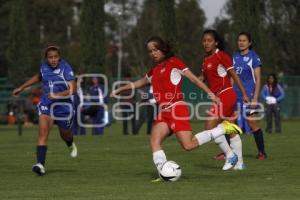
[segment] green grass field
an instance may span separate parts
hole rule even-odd
[[[173,160],[179,163],[183,170],[183,175],[179,181],[171,183],[164,182],[150,183],[157,175],[152,161],[152,157],[149,146],[149,137],[142,130],[139,136],[121,136],[121,128],[119,123],[107,129],[104,136],[79,136],[75,138],[79,151],[79,157],[75,159],[70,158],[66,147],[59,137],[56,127],[53,127],[49,140],[47,160],[46,164],[47,176],[39,177],[31,172],[31,167],[35,162],[35,148],[37,136],[37,127],[25,128],[22,136],[17,136],[16,127],[0,126],[0,200],[13,199],[65,199],[75,200],[79,199],[92,200],[96,199],[111,200],[162,200],[166,199],[203,200],[252,199],[285,200],[300,199],[300,148],[299,121],[284,122],[284,134],[277,134],[265,135],[266,147],[269,158],[263,162],[255,159],[256,147],[252,136],[243,136],[244,158],[248,168],[244,171],[238,171],[222,172],[223,161],[214,161],[211,157],[220,151],[213,143],[205,145],[192,152],[186,152],[181,149],[174,136],[167,139],[164,146],[169,160]],[[194,130],[201,130],[204,125],[193,123]]]

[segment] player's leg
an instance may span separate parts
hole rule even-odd
[[[123,108],[122,115],[122,119],[123,117],[122,122],[122,128],[123,132],[122,130],[123,135],[127,135],[129,134],[128,131],[128,123],[129,119],[128,119],[130,114],[129,114],[128,110],[127,112],[128,106],[126,105],[121,105],[122,110]]]
[[[153,126],[151,135],[150,139],[150,143],[153,155],[153,161],[158,171],[159,171],[161,167],[167,160],[166,156],[163,150],[161,145],[165,138],[170,134],[170,130],[165,122],[160,122],[158,123],[157,123]]]
[[[275,123],[275,127],[276,133],[281,133],[281,119],[280,110],[280,106],[279,104],[275,104],[274,107],[274,111]]]
[[[252,131],[256,144],[258,150],[258,154],[257,154],[256,158],[260,160],[264,160],[267,156],[265,152],[264,139],[263,135],[263,131],[261,129],[259,125],[259,120],[258,122],[256,114],[252,114],[250,117],[249,115],[247,121]]]
[[[219,147],[225,155],[225,162],[223,167],[222,168],[223,170],[227,170],[231,169],[237,164],[238,158],[238,154],[233,151],[233,150],[228,143],[226,138],[225,135],[222,135],[222,136],[215,138],[214,141]],[[221,122],[224,120],[220,119],[214,119],[212,120],[207,120],[205,126],[206,130],[211,129],[215,127]],[[240,138],[239,135],[235,134],[231,134],[230,137],[231,138],[236,137]],[[236,142],[236,140],[233,140],[233,142]],[[231,139],[230,140],[231,142]],[[241,140],[240,141],[241,143]]]
[[[266,128],[266,132],[268,133],[272,133],[272,106],[270,105],[266,105],[266,121],[267,123]]]
[[[38,136],[37,147],[36,156],[37,162],[32,168],[33,172],[37,173],[39,175],[44,175],[45,173],[45,167],[44,169],[47,151],[47,146],[49,131],[53,121],[50,117],[50,116],[43,114],[42,113],[39,117],[39,132]]]
[[[103,135],[104,131],[105,124],[104,121],[104,109],[101,105],[98,109],[98,110],[92,118],[92,123],[94,126],[92,129],[92,134],[95,135]]]
[[[245,169],[245,165],[243,159],[242,146],[242,142],[241,138],[239,134],[232,134],[230,135],[229,136],[229,143],[232,150],[238,157],[238,161],[236,165],[234,167],[235,170],[241,170]],[[238,113],[235,111],[233,115],[233,116],[232,120],[229,121],[234,124],[238,117]]]
[[[74,158],[77,157],[77,148],[74,142],[73,141],[73,135],[71,131],[71,127],[73,123],[74,117],[74,113],[72,109],[68,106],[67,106],[61,105],[63,106],[56,106],[58,107],[54,109],[54,116],[60,116],[60,118],[58,118],[55,121],[59,129],[59,132],[62,139],[66,144],[68,147],[70,152],[70,156]],[[57,110],[60,109],[59,111]]]
[[[77,157],[78,153],[77,147],[73,140],[73,136],[70,129],[65,128],[63,127],[59,127],[59,130],[61,138],[62,138],[68,147],[70,152],[70,156],[73,158]]]
[[[225,155],[226,156],[228,156],[228,154],[232,154],[232,151],[224,135],[221,136],[216,138],[214,141],[219,147],[221,150]],[[224,120],[216,118],[215,118],[214,119],[208,120],[205,123],[205,130],[207,130],[211,129],[215,127]]]
[[[241,134],[242,132],[239,127],[234,124],[227,122],[229,121],[225,121],[219,124],[215,128],[208,130],[203,131],[193,135],[191,131],[177,131],[175,134],[178,140],[183,148],[184,149],[188,151],[192,150],[221,136],[225,134],[231,134],[236,133]]]

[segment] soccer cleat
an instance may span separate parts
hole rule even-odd
[[[71,146],[69,148],[70,152],[70,156],[73,158],[76,158],[78,153],[77,148],[74,142],[73,142]]]
[[[245,164],[243,163],[238,162],[234,167],[233,169],[236,170],[245,170],[246,168]]]
[[[235,124],[231,123],[227,121],[223,121],[222,123],[224,127],[226,134],[241,134],[243,133],[240,127]]]
[[[161,178],[157,178],[153,180],[151,180],[152,183],[161,182],[162,182]]]
[[[215,160],[225,160],[225,154],[224,153],[220,153],[218,154],[212,158]]]
[[[267,156],[265,153],[259,152],[256,157],[256,159],[260,160],[264,160],[268,157]]]
[[[222,169],[225,171],[228,170],[232,169],[237,163],[238,161],[238,157],[234,152],[233,156],[226,158],[225,164],[224,165]]]
[[[38,163],[32,166],[32,171],[38,175],[41,176],[45,175],[45,170],[44,166],[40,163]]]

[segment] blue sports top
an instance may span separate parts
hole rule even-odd
[[[233,55],[233,62],[234,68],[236,72],[243,84],[245,88],[246,92],[250,99],[252,99],[254,95],[255,89],[255,83],[256,85],[254,69],[258,67],[261,67],[261,61],[259,57],[253,50],[249,50],[248,54],[242,55],[241,56],[240,52],[235,52]],[[236,83],[235,82],[233,86],[239,100],[242,98],[242,94]]]
[[[285,94],[284,90],[280,84],[277,84],[276,88],[273,89],[273,92],[271,92],[267,84],[265,84],[262,89],[261,93],[261,97],[265,100],[266,100],[266,97],[270,96],[275,97],[278,103],[279,103],[284,99],[285,95]]]
[[[107,103],[107,99],[104,95],[104,86],[100,84],[96,86],[96,85],[90,87],[91,102],[96,103],[102,104]]]
[[[41,103],[44,105],[48,105],[52,103],[53,102],[61,101],[66,102],[70,102],[72,97],[60,99],[49,99],[47,95],[51,92],[57,93],[55,92],[61,92],[66,90],[69,88],[68,81],[75,80],[74,74],[72,69],[70,65],[62,59],[59,62],[58,66],[55,68],[51,67],[47,62],[43,62],[40,67],[40,76],[42,81],[43,93],[42,97],[41,98]]]

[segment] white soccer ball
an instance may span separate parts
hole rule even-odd
[[[162,166],[160,172],[159,170],[159,175],[161,179],[165,181],[169,181],[173,182],[178,180],[180,177],[182,173],[181,167],[175,162],[173,161],[166,161]]]

